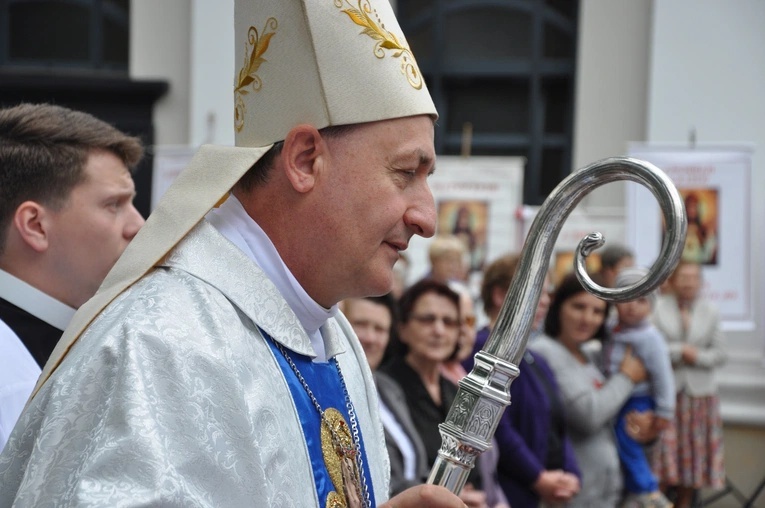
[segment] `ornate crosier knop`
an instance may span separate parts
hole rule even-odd
[[[423,83],[421,75],[411,51],[406,44],[400,42],[396,35],[386,30],[378,15],[376,10],[372,8],[368,0],[358,0],[357,8],[353,7],[351,0],[334,0],[335,6],[343,10],[354,23],[364,28],[361,33],[366,35],[376,41],[373,52],[376,57],[381,59],[385,57],[385,49],[392,51],[392,57],[401,58],[401,71],[406,77],[411,86],[418,90],[422,88]],[[349,7],[342,9],[346,2]],[[376,22],[371,16],[375,16]]]
[[[245,47],[244,63],[238,74],[235,90],[235,127],[238,133],[243,128],[246,109],[242,96],[249,94],[251,90],[257,92],[262,88],[262,81],[257,72],[262,63],[267,62],[263,56],[267,49],[278,25],[277,19],[271,17],[266,22],[262,35],[258,31],[253,25],[248,30],[247,43]]]

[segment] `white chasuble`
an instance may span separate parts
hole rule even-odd
[[[307,357],[314,356],[310,341],[297,318],[265,274],[204,220],[178,246],[163,264],[120,296],[98,316],[23,413],[0,458],[0,506],[182,506],[227,507],[264,506],[295,507],[320,506],[309,453],[297,409],[277,360],[260,328],[291,353]],[[340,314],[321,327],[328,358],[335,356],[359,423],[375,501],[379,503],[388,498],[389,470],[375,386],[361,347],[344,317]]]

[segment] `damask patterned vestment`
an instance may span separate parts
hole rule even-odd
[[[298,355],[313,356],[313,348],[301,324],[263,271],[204,220],[178,246],[163,264],[116,299],[92,324],[20,418],[0,459],[0,506],[198,506],[221,507],[266,506],[303,507],[320,505],[297,410],[282,372],[259,328]],[[375,498],[379,503],[388,498],[389,470],[375,387],[361,347],[346,320],[340,314],[322,327],[327,357],[336,356],[360,423]]]

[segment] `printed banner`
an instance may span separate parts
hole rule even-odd
[[[631,145],[630,156],[650,162],[663,170],[674,182],[684,200],[688,222],[688,231],[682,258],[702,264],[704,280],[703,294],[720,308],[723,328],[730,330],[749,330],[754,328],[752,293],[751,222],[751,167],[752,149],[747,147],[701,147],[695,148],[663,146]],[[638,263],[649,266],[656,258],[660,249],[664,225],[660,210],[654,197],[648,190],[638,184],[629,182],[627,190],[628,241],[635,250]]]

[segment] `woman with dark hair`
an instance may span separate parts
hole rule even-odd
[[[457,393],[457,386],[445,378],[441,373],[442,365],[456,354],[460,329],[459,295],[443,283],[430,279],[424,279],[410,287],[399,300],[399,314],[398,337],[401,346],[399,352],[379,369],[397,382],[404,390],[409,411],[425,447],[429,468],[435,463],[441,441],[438,425],[444,421]],[[468,487],[461,496],[468,506],[485,507],[487,502],[485,493]],[[480,489],[480,475],[477,468],[470,473],[468,483]]]
[[[459,296],[446,285],[435,280],[424,280],[415,284],[404,293],[399,302],[399,314],[398,337],[401,344],[401,353],[380,369],[397,380],[407,393],[407,400],[416,425],[425,443],[429,465],[435,461],[441,442],[438,425],[444,421],[457,390],[456,386],[441,375],[440,371],[442,364],[452,357],[457,347],[460,328]]]
[[[645,379],[647,370],[628,350],[618,372],[606,380],[599,368],[601,362],[599,348],[590,348],[592,339],[605,337],[605,320],[610,305],[587,292],[573,273],[569,274],[561,282],[553,297],[545,322],[545,333],[530,346],[545,358],[559,383],[561,398],[566,411],[566,426],[582,476],[581,491],[570,501],[569,506],[611,508],[618,505],[622,492],[622,479],[619,459],[613,435],[613,420],[630,394],[634,384]]]

